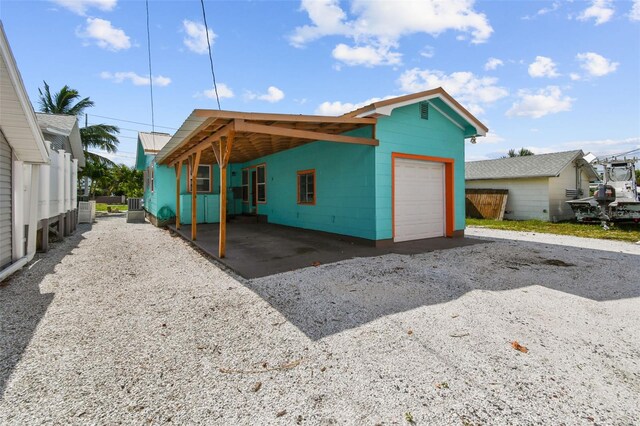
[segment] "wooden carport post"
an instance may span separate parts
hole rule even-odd
[[[176,229],[180,230],[180,185],[182,165],[183,161],[181,160],[175,165],[176,177]]]
[[[199,164],[200,163],[201,151],[197,151],[193,156],[191,162],[191,181],[192,203],[192,209],[191,238],[194,242],[196,240],[197,228],[196,221],[197,223],[197,176]]]
[[[214,154],[218,163],[220,172],[220,197],[219,242],[219,257],[224,259],[226,252],[226,237],[227,181],[227,169],[235,134],[235,130],[229,130],[227,137],[221,137],[218,146],[219,151],[217,151],[215,144],[212,142]]]

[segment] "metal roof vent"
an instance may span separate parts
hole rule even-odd
[[[429,112],[429,106],[428,102],[422,102],[418,105],[420,105],[420,115],[422,119],[428,120]]]

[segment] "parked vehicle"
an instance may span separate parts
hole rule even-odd
[[[574,213],[578,222],[600,222],[604,225],[608,222],[640,222],[640,201],[637,184],[635,178],[635,165],[639,160],[638,158],[624,159],[611,158],[594,162],[604,167],[602,182],[598,184],[592,197],[575,200],[567,201]]]

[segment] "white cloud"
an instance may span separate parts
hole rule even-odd
[[[332,53],[333,57],[349,66],[362,65],[369,67],[380,65],[397,65],[401,63],[401,53],[390,51],[388,47],[377,47],[370,46],[350,47],[340,42],[334,49]]]
[[[618,154],[636,149],[640,149],[640,136],[618,139],[585,140],[566,142],[561,145],[561,150],[581,149],[586,153],[591,152],[597,156],[605,156]]]
[[[216,36],[210,28],[207,32],[204,25],[196,22],[185,19],[183,22],[183,28],[186,34],[183,40],[185,46],[194,53],[200,54],[204,54],[208,53],[207,35],[211,46]]]
[[[229,98],[233,98],[235,95],[232,89],[223,83],[217,83],[218,96],[220,99]],[[196,94],[196,97],[203,96],[212,99],[216,99],[215,89],[212,88],[204,91],[201,93]]]
[[[492,132],[489,132],[485,137],[479,138],[478,137],[478,142],[484,144],[498,144],[506,140],[505,139],[505,138],[496,133]]]
[[[433,46],[427,45],[420,51],[420,55],[426,58],[431,58],[435,56],[435,50]]]
[[[381,98],[377,97],[368,99],[364,101],[357,103],[353,103],[337,101],[332,102],[326,101],[319,105],[315,110],[315,114],[319,115],[332,116],[339,116],[375,102],[395,97],[397,96],[388,96]]]
[[[280,89],[274,86],[269,86],[266,93],[262,94],[258,94],[251,92],[247,92],[245,95],[246,98],[251,100],[256,99],[266,101],[271,103],[275,103],[281,101],[285,96],[284,92]]]
[[[550,7],[543,8],[538,10],[535,15],[531,16],[523,16],[525,17],[521,18],[525,20],[534,19],[539,16],[542,16],[555,11],[560,7],[560,2],[556,1],[554,1]]]
[[[581,62],[580,66],[591,76],[596,77],[600,77],[613,72],[617,69],[619,63],[610,61],[610,60],[594,52],[588,52],[584,53],[576,54],[576,58]]]
[[[613,15],[615,10],[614,9],[611,0],[593,0],[591,6],[584,10],[578,17],[579,20],[586,21],[594,18],[596,25],[600,25],[609,21]]]
[[[497,85],[499,79],[492,77],[478,77],[470,72],[455,72],[448,75],[438,70],[422,70],[416,68],[403,72],[398,81],[402,91],[412,93],[441,87],[463,104],[468,109],[474,114],[481,114],[484,110],[483,106],[489,105],[502,98],[508,95],[507,89]]]
[[[580,80],[581,78],[581,76],[577,73],[570,73],[569,75],[571,80],[574,81]]]
[[[519,90],[518,95],[519,101],[515,102],[505,115],[512,117],[514,116],[523,117],[539,118],[546,115],[571,110],[572,104],[575,99],[563,95],[561,89],[556,86],[549,86],[534,92],[529,90]]]
[[[296,28],[289,39],[293,46],[300,47],[325,36],[336,35],[343,36],[353,40],[355,46],[349,47],[343,43],[337,45],[339,60],[345,59],[353,64],[360,64],[369,66],[395,64],[400,62],[400,53],[390,51],[398,46],[398,41],[404,36],[419,33],[424,33],[435,36],[450,29],[470,35],[472,43],[482,43],[487,41],[493,30],[485,15],[474,10],[472,0],[403,2],[400,8],[396,2],[383,1],[353,0],[350,11],[354,18],[350,20],[347,14],[341,7],[338,0],[302,0],[300,9],[308,14],[311,24]],[[369,60],[358,59],[354,61],[354,57],[366,56]]]
[[[75,32],[79,37],[87,39],[93,39],[99,47],[109,50],[116,51],[130,48],[131,44],[129,36],[127,36],[123,30],[112,26],[110,21],[97,18],[87,18],[86,22],[87,24],[84,30]]]
[[[114,9],[117,4],[117,0],[51,0],[55,3],[77,14],[82,16],[86,15],[87,9],[94,7],[102,11],[110,11]]]
[[[484,67],[485,70],[494,70],[498,68],[500,66],[504,65],[503,61],[499,59],[491,57],[488,60],[485,64]]]
[[[117,164],[123,164],[127,166],[131,167],[135,165],[136,156],[136,152],[130,152],[119,150],[115,153],[111,153],[103,150],[95,149],[91,149],[88,151],[97,154],[110,160]]]
[[[131,71],[127,72],[117,72],[113,73],[105,71],[100,73],[100,77],[107,80],[110,80],[116,83],[121,83],[128,80],[133,84],[137,86],[142,86],[149,85],[150,81],[149,76],[141,76],[136,73]],[[153,85],[163,87],[168,85],[171,83],[171,79],[167,77],[159,75],[153,77]]]
[[[546,57],[542,56],[536,56],[535,61],[528,66],[528,72],[531,77],[538,78],[543,77],[554,78],[559,76],[559,75],[556,69],[556,65],[551,58]]]
[[[628,16],[631,21],[640,21],[640,0],[633,0],[633,4]]]

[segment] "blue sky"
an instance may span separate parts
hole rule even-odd
[[[205,1],[222,110],[338,115],[375,100],[442,86],[490,128],[489,136],[466,146],[467,161],[499,157],[511,148],[527,147],[537,153],[579,149],[599,155],[614,154],[640,148],[640,0],[630,1],[412,1]],[[151,122],[145,4],[142,0],[72,0],[32,1],[2,0],[0,14],[29,95],[37,110],[38,89],[45,79],[54,91],[67,84],[97,104],[89,112],[89,124],[106,122],[122,127],[120,151],[113,159],[131,165],[135,156],[135,137],[138,130],[149,131]],[[156,131],[174,132],[194,108],[215,108],[200,3],[196,1],[151,1],[150,12]],[[122,119],[144,124],[127,123],[102,117]]]

